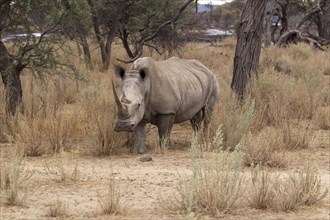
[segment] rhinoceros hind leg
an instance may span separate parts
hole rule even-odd
[[[204,119],[205,115],[205,107],[203,107],[200,111],[195,114],[190,120],[192,127],[196,133],[201,127],[201,125]]]
[[[146,138],[145,129],[145,125],[144,123],[140,123],[136,126],[135,131],[136,137],[135,142],[133,146],[133,153],[138,153],[142,154],[144,153],[145,143],[145,136]]]
[[[175,119],[175,115],[173,114],[169,114],[165,115],[158,115],[157,118],[157,124],[161,148],[167,147],[169,145],[170,141],[170,135]]]

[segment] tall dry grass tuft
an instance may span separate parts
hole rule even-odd
[[[23,102],[21,108],[15,116],[7,115],[4,109],[1,109],[0,118],[1,124],[0,137],[3,141],[7,141],[15,142],[19,148],[23,150],[25,156],[39,156],[46,153],[57,152],[62,148],[66,149],[70,141],[78,135],[81,131],[77,125],[80,119],[78,118],[79,110],[74,108],[72,113],[68,107],[68,101],[61,100],[60,97],[65,97],[73,95],[78,98],[75,86],[71,93],[71,89],[63,90],[62,86],[55,87],[52,82],[56,81],[58,85],[67,85],[68,88],[71,87],[71,80],[65,80],[57,76],[48,76],[38,79],[33,75],[29,73],[22,75],[23,93]]]
[[[281,168],[286,167],[288,163],[288,161],[285,156],[285,149],[283,137],[284,135],[281,130],[271,129],[265,129],[256,135],[249,135],[246,144],[243,149],[244,153],[244,165],[254,167],[258,165]]]
[[[45,120],[44,128],[45,136],[47,141],[50,146],[51,152],[59,152],[62,150],[68,150],[70,146],[69,145],[69,141],[74,137],[76,132],[77,132],[78,128],[77,129],[78,120],[77,116],[75,114],[69,115],[65,115],[61,113],[50,116],[47,120]]]
[[[108,186],[108,190],[107,192],[104,196],[99,193],[98,194],[99,213],[102,215],[125,215],[127,212],[129,208],[127,202],[123,202],[120,193],[120,191],[116,182],[114,178],[112,176],[111,178]]]
[[[262,53],[261,70],[257,81],[253,82],[251,91],[252,96],[256,98],[256,109],[258,116],[254,127],[260,130],[266,126],[272,125],[277,126],[283,122],[293,119],[297,119],[302,120],[306,119],[310,120],[314,117],[320,106],[329,105],[329,86],[325,77],[324,73],[330,66],[328,61],[329,57],[329,53],[323,53],[314,50],[303,44],[293,45],[286,48],[268,48]]]
[[[68,210],[68,205],[67,205],[62,202],[57,198],[56,201],[49,205],[49,209],[47,211],[46,216],[53,218],[64,218],[69,217]]]
[[[100,94],[99,91],[95,91],[90,87],[89,91],[85,91],[85,98],[84,103],[85,115],[87,123],[87,127],[86,131],[88,137],[90,137],[93,143],[93,148],[90,149],[92,154],[99,156],[104,156],[113,155],[123,151],[124,147],[132,145],[132,140],[133,136],[126,132],[121,132],[119,133],[114,131],[115,111],[115,104],[112,98],[112,92],[107,90],[109,92],[105,94]]]
[[[326,197],[328,193],[328,189],[323,187],[321,183],[320,176],[315,166],[311,166],[309,165],[305,171],[294,172],[282,175],[263,170],[258,167],[252,171],[251,180],[252,185],[250,187],[253,189],[247,198],[251,207],[259,209],[271,209],[281,211],[294,211],[303,205],[310,205],[318,203]]]
[[[56,179],[64,183],[75,182],[79,180],[80,174],[78,165],[78,161],[71,155],[63,151],[60,152],[60,153],[55,156],[54,161],[46,162],[44,165],[47,175],[52,176]],[[74,165],[72,165],[74,159],[75,161]]]
[[[40,156],[47,152],[47,150],[45,146],[46,142],[45,140],[44,125],[44,121],[39,119],[40,118],[34,118],[26,117],[20,114],[18,114],[15,118],[17,132],[15,137],[14,138],[14,139],[18,146],[18,148],[22,150],[25,156],[33,157]]]
[[[287,122],[283,124],[282,130],[284,134],[283,135],[283,141],[286,149],[291,150],[304,149],[308,148],[309,144],[308,135],[308,131],[309,125],[305,128],[301,128],[294,130],[291,125]]]
[[[174,201],[172,201],[172,205],[176,206],[175,208],[189,213],[191,212],[209,214],[213,216],[220,216],[233,210],[242,193],[242,182],[243,178],[242,169],[242,153],[240,150],[240,143],[233,152],[227,151],[223,151],[217,154],[209,154],[207,161],[198,159],[199,150],[199,145],[196,138],[193,139],[191,147],[191,158],[193,162],[192,176],[181,177],[178,188],[178,193],[179,197]]]
[[[286,121],[294,119],[304,120],[302,119],[311,119],[314,115],[317,109],[321,104],[320,94],[317,90],[309,88],[304,81],[294,79],[292,76],[282,75],[271,70],[268,71],[259,75],[258,80],[256,80],[252,83],[251,96],[255,97],[257,117],[254,126],[254,130],[260,130],[267,126],[281,126]]]
[[[16,150],[12,150],[9,154],[8,159],[1,158],[0,169],[0,184],[1,194],[3,193],[6,199],[7,204],[12,206],[19,205],[24,205],[26,199],[28,195],[28,180],[33,176],[34,172],[26,172],[23,159],[23,154]]]
[[[80,84],[82,84],[82,82],[76,79],[65,78],[59,77],[55,77],[52,79],[53,87],[53,91],[56,93],[53,93],[54,99],[58,103],[63,105],[68,104],[73,104],[77,102],[79,98],[79,94]]]
[[[250,132],[250,128],[254,120],[255,116],[255,101],[252,99],[250,99],[245,101],[244,105],[242,107],[240,102],[236,100],[233,101],[227,106],[226,113],[227,114],[222,124],[223,131],[224,137],[224,143],[223,148],[225,149],[234,150],[239,143],[242,139],[244,137]]]
[[[327,107],[319,108],[313,118],[314,123],[317,127],[317,128],[325,130],[330,130],[330,106]]]
[[[277,181],[277,177],[275,177],[269,172],[264,171],[266,170],[260,170],[259,164],[256,168],[251,171],[251,177],[250,175],[251,184],[251,188],[254,190],[247,196],[247,200],[249,204],[249,206],[258,209],[269,209],[271,208],[273,204],[274,194],[274,190],[273,190],[275,182]]]

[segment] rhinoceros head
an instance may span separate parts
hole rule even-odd
[[[132,68],[126,72],[122,67],[116,66],[115,71],[116,76],[121,78],[121,93],[122,94],[118,95],[113,84],[113,92],[117,107],[117,115],[114,130],[119,132],[120,131],[133,131],[137,125],[143,118],[145,111],[145,99],[148,89],[148,72],[147,68]]]

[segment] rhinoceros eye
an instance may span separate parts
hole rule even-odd
[[[136,107],[136,111],[140,109],[141,104],[139,102]]]

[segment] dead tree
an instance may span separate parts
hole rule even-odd
[[[277,4],[280,6],[282,15],[281,20],[283,25],[278,39],[275,44],[277,46],[283,46],[292,43],[305,42],[316,48],[323,50],[322,45],[328,44],[330,39],[330,0],[318,0],[314,2],[308,2],[311,4],[307,6],[300,2],[292,2],[288,0],[276,0]],[[290,4],[294,5],[299,7],[304,13],[293,29],[284,31],[284,26],[287,30],[287,22],[286,13],[288,9]],[[313,21],[317,25],[318,29],[319,36],[316,36],[310,33],[303,30],[304,24],[308,21]],[[328,39],[325,37],[328,30],[329,34]]]
[[[252,76],[252,74],[256,74],[259,64],[259,60],[261,48],[261,39],[263,30],[264,14],[267,1],[261,0],[248,0],[243,11],[240,24],[238,30],[237,43],[235,52],[233,77],[232,80],[231,87],[235,92],[239,99],[243,99],[244,94],[247,85]]]
[[[321,50],[324,51],[324,50],[319,42],[316,40],[307,36],[302,35],[302,33],[298,30],[291,30],[281,35],[281,36],[278,41],[277,40],[276,46],[281,46],[286,45],[290,43],[294,43],[303,42],[310,44],[311,46]]]

